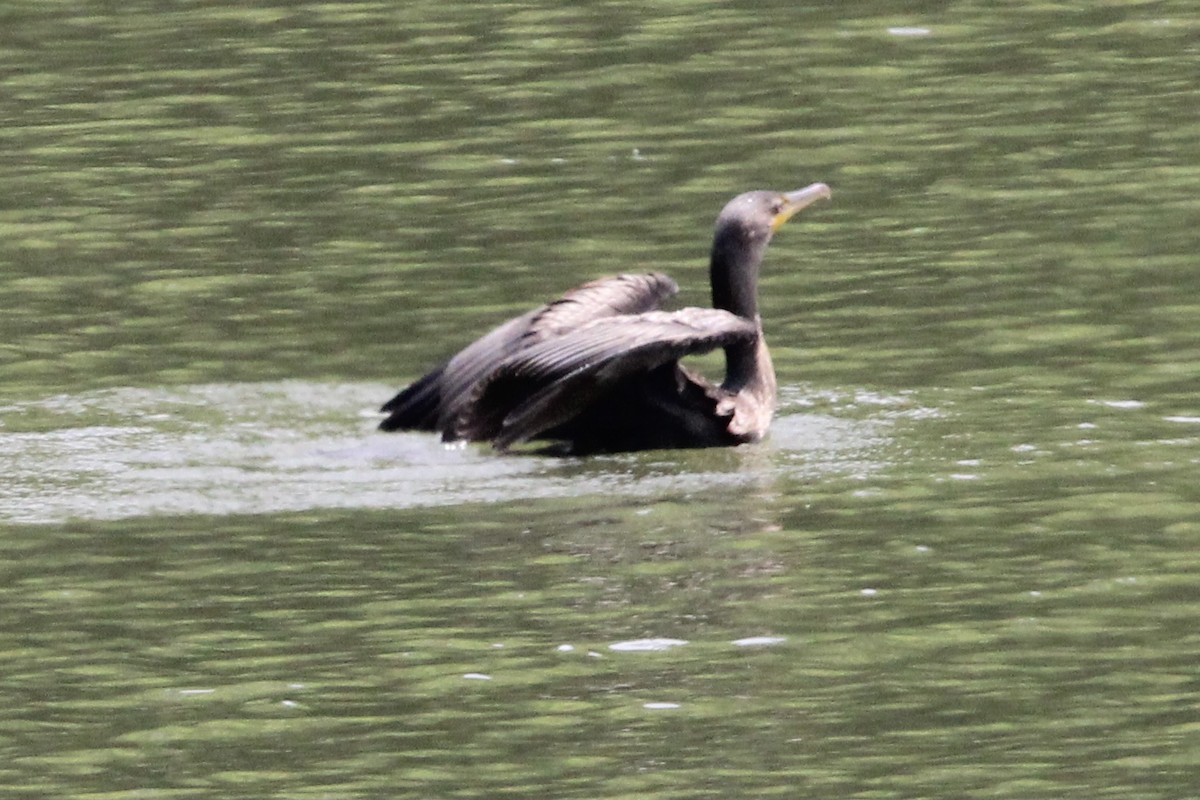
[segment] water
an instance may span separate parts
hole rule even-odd
[[[1192,90],[1197,24],[1187,3],[881,5],[665,2],[564,4],[360,3],[276,6],[14,5],[0,27],[0,344],[0,788],[20,797],[798,797],[1187,798],[1200,794],[1197,699],[1200,413],[1196,219],[1200,156]],[[645,453],[575,460],[498,457],[481,448],[445,448],[431,436],[375,434],[375,409],[406,381],[495,322],[598,274],[653,267],[673,274],[689,303],[705,303],[707,235],[727,197],[751,187],[795,188],[817,179],[834,187],[834,202],[805,211],[774,240],[764,271],[763,313],[784,396],[769,442],[736,450]]]
[[[901,397],[796,398],[807,411],[781,420],[769,448],[750,448],[723,453],[645,454],[567,461],[547,457],[501,458],[483,448],[444,444],[434,435],[377,435],[373,429],[381,416],[363,400],[387,394],[383,385],[290,382],[182,386],[169,390],[121,389],[62,396],[0,409],[9,425],[0,454],[11,465],[0,497],[11,521],[32,523],[63,522],[74,518],[118,519],[160,514],[248,514],[340,508],[404,508],[621,492],[637,498],[684,486],[698,492],[718,484],[732,487],[764,479],[864,473],[881,469],[889,457],[889,432],[898,423],[932,413]]]

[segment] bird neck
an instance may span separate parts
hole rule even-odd
[[[719,233],[714,241],[710,264],[710,280],[712,292],[712,303],[714,308],[728,311],[746,319],[753,320],[758,317],[758,305],[757,290],[759,266],[763,247],[737,240],[732,236]]]
[[[727,311],[755,323],[759,334],[754,341],[737,343],[725,348],[726,376],[722,385],[725,389],[736,392],[763,383],[771,383],[773,388],[774,373],[762,336],[761,321],[759,317],[757,290],[759,267],[766,244],[765,240],[755,241],[734,230],[719,230],[714,240],[710,268],[713,308]]]

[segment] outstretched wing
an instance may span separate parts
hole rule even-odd
[[[690,308],[674,312],[651,312],[602,318],[515,352],[475,387],[469,402],[465,403],[453,424],[452,435],[475,440],[491,439],[500,449],[525,441],[568,421],[602,398],[616,385],[688,355],[705,352],[739,342],[752,342],[759,333],[756,324],[722,310]]]
[[[466,390],[519,347],[539,309],[510,320],[486,334],[406,388],[382,406],[381,411],[389,415],[380,424],[380,429],[386,431],[417,429],[422,430],[440,430],[448,411],[457,407]]]
[[[619,275],[592,281],[571,290],[555,301],[511,320],[494,329],[399,393],[380,409],[390,415],[380,423],[380,428],[387,431],[405,429],[438,430],[453,438],[450,426],[473,395],[472,388],[516,352],[598,319],[625,314],[635,314],[659,308],[662,302],[679,290],[672,279],[661,273]]]
[[[669,277],[661,273],[623,274],[594,280],[577,287],[538,310],[531,321],[525,339],[526,345],[560,335],[598,319],[622,315],[637,314],[659,309],[664,301],[678,293],[678,285]]]

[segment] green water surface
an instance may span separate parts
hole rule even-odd
[[[0,795],[51,798],[956,798],[1182,800],[1200,795],[1200,488],[1200,234],[1200,130],[1195,91],[1200,19],[1188,2],[548,2],[363,2],[339,3],[9,3],[0,17]],[[792,189],[822,179],[834,200],[807,210],[776,236],[764,267],[762,310],[781,385],[781,409],[768,442],[734,450],[647,453],[574,460],[504,457],[419,434],[379,435],[376,408],[401,386],[492,325],[589,278],[624,270],[664,269],[681,282],[683,303],[706,303],[708,234],[722,203],[746,188]]]

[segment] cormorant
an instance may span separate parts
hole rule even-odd
[[[378,427],[386,431],[410,429],[440,431],[444,440],[488,441],[501,450],[532,439],[556,442],[558,453],[579,454],[670,448],[725,446],[756,441],[765,436],[776,405],[776,380],[758,312],[757,288],[760,264],[773,232],[798,211],[831,194],[826,184],[816,183],[794,192],[750,191],[731,200],[717,217],[710,264],[713,309],[658,310],[662,302],[679,290],[674,281],[660,273],[618,275],[591,281],[542,306],[497,327],[400,392],[380,409],[388,415]],[[711,351],[724,348],[727,375],[718,387],[678,362],[684,356]]]

